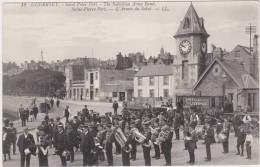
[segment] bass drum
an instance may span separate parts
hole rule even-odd
[[[222,143],[226,141],[227,140],[227,136],[225,134],[221,133],[219,133],[217,137],[218,137],[219,141]]]
[[[203,136],[205,132],[204,128],[204,125],[197,125],[195,129],[199,139],[202,140],[205,138]]]

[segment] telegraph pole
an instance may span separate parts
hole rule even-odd
[[[43,66],[43,53],[45,52],[41,51],[42,64],[42,68]]]
[[[250,38],[250,55],[252,51],[251,50],[251,39],[252,33],[256,33],[256,26],[252,26],[250,22],[250,25],[245,27],[245,33],[248,34],[249,34]]]

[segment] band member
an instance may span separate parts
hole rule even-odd
[[[10,153],[10,141],[11,143],[10,138],[10,136],[6,127],[3,127],[2,142],[2,148],[4,156],[4,158],[3,162],[7,161],[6,160],[6,154],[8,154],[9,160],[11,160]]]
[[[190,115],[190,126],[193,126],[195,128],[197,125],[198,121],[197,116],[193,110],[191,117]]]
[[[151,139],[151,140],[153,143],[155,152],[155,156],[154,156],[151,158],[160,159],[160,145],[159,147],[160,143],[158,141],[158,137],[161,130],[158,124],[159,123],[154,123],[154,129],[156,132],[157,133],[153,133]]]
[[[122,148],[122,158],[123,166],[130,166],[130,152],[126,152],[128,151],[125,151],[130,149],[129,145],[132,139],[130,138],[132,137],[130,133],[130,127],[128,126],[126,126],[124,132],[124,134],[127,140],[125,144]]]
[[[204,136],[205,134],[205,141],[206,149],[207,157],[205,159],[207,160],[205,160],[206,162],[211,161],[211,155],[210,144],[212,143],[216,143],[214,136],[214,130],[211,126],[211,124],[207,123],[205,123],[206,130]]]
[[[223,127],[223,126],[221,122],[222,121],[218,119],[217,121],[216,132],[217,137],[218,135],[221,131]],[[220,143],[219,139],[218,138],[218,143]]]
[[[238,153],[235,155],[237,155],[243,156],[244,149],[244,145],[246,137],[246,134],[243,127],[240,127],[240,129],[237,133],[237,147]],[[241,155],[240,154],[240,146],[241,148]]]
[[[98,141],[99,145],[100,143],[99,150],[99,151],[97,155],[97,160],[96,160],[97,162],[99,158],[102,162],[103,161],[105,160],[104,150],[103,152],[104,148],[104,144],[103,142],[105,138],[105,134],[106,130],[103,128],[103,124],[97,124],[98,133],[97,133],[96,137]]]
[[[241,125],[241,121],[242,122],[240,117],[237,113],[237,110],[234,114],[233,123],[235,134],[235,136],[237,136],[240,130],[239,127]]]
[[[35,142],[32,134],[28,133],[28,128],[26,127],[23,129],[24,133],[20,135],[18,139],[17,146],[19,149],[21,160],[21,165],[19,166],[24,167],[25,162],[26,162],[26,166],[30,166],[30,163],[31,153],[34,153],[29,150],[30,146],[36,145],[35,144]]]
[[[221,132],[222,133],[227,136],[227,140],[226,141],[222,143],[224,152],[223,151],[224,154],[228,153],[228,149],[229,147],[228,143],[229,135],[230,125],[227,118],[224,118],[224,121],[223,126]]]
[[[48,147],[49,143],[48,138],[49,138],[47,134],[44,133],[44,129],[41,127],[39,128],[38,129],[38,140],[37,138],[38,144],[37,142],[38,149],[38,153],[39,165],[40,167],[43,166],[49,166],[48,163]]]
[[[72,126],[73,122],[74,121],[70,120],[69,121],[66,127],[66,132],[65,132],[67,139],[67,148],[70,153],[70,161],[71,163],[74,162],[74,147],[76,144],[77,140],[76,135],[76,131],[74,130]]]
[[[148,144],[150,142],[151,136],[151,132],[149,126],[149,121],[145,122],[142,124],[144,125],[143,128],[143,135],[146,137],[142,144],[143,149],[143,153],[145,161],[145,166],[151,166],[151,161],[150,154],[151,146],[147,147],[148,146],[144,146],[144,144]]]
[[[72,115],[70,109],[69,111],[69,106],[66,106],[66,107],[63,114],[66,119],[66,124],[68,122],[70,114],[71,115]]]
[[[66,157],[63,153],[67,148],[67,140],[66,135],[64,130],[63,125],[58,125],[57,128],[57,134],[55,136],[54,140],[56,147],[56,154],[60,156],[62,166],[67,166]]]
[[[54,128],[55,126],[53,118],[50,118],[49,122],[48,123],[48,127],[49,135],[48,133],[49,139],[49,147],[52,148],[52,144],[54,143],[52,143],[54,132]]]
[[[92,132],[93,128],[92,125],[88,124],[90,125],[85,125],[85,129],[83,131],[81,145],[81,150],[83,154],[83,166],[92,166],[92,157],[95,145],[94,141],[94,137]]]
[[[163,143],[162,146],[163,146],[162,148],[164,155],[166,163],[165,165],[167,166],[171,166],[171,154],[172,142],[173,134],[173,130],[171,130],[170,126],[172,125],[171,122],[168,122],[162,129],[160,133],[158,139],[159,137],[159,141]]]
[[[131,138],[130,143],[132,146],[131,154],[131,158],[130,159],[134,161],[136,160],[137,145],[137,143],[133,134],[131,133],[130,134]],[[131,123],[131,130],[135,128],[136,128],[136,125],[134,119]],[[133,131],[129,131],[131,132]]]
[[[115,155],[116,153],[116,155],[121,154],[121,147],[119,143],[115,140],[116,151]],[[117,127],[123,128],[122,127],[121,125],[120,127],[119,121],[120,120],[116,117],[115,116],[113,123],[114,121],[114,125],[112,126]]]
[[[10,143],[13,147],[13,154],[16,155],[16,144],[17,138],[16,134],[17,136],[17,131],[15,127],[13,127],[13,123],[11,122],[9,125],[11,126],[7,129],[10,137]]]
[[[117,114],[117,110],[119,106],[117,102],[118,101],[114,101],[113,106],[112,106],[114,110],[114,114]]]
[[[247,158],[245,158],[251,160],[251,149],[253,142],[253,136],[251,134],[250,130],[247,130],[246,140],[246,144]]]
[[[190,160],[186,163],[190,163],[192,166],[195,162],[195,155],[194,150],[197,149],[197,145],[196,142],[198,141],[198,137],[194,126],[190,126],[189,129],[189,131],[186,136],[185,140],[187,140],[187,147],[189,154],[189,156]]]
[[[179,140],[180,136],[179,131],[181,120],[180,114],[177,112],[175,113],[174,122],[174,127],[176,138],[175,140]]]
[[[108,162],[108,166],[113,166],[113,161],[112,148],[113,148],[112,144],[114,141],[114,137],[111,127],[112,125],[111,124],[107,124],[106,127],[105,143],[105,146],[106,154]]]
[[[186,138],[188,131],[189,133],[189,120],[186,118],[184,118],[183,131],[184,145],[184,150],[187,150],[187,144],[188,144],[186,139],[185,141],[185,136]]]

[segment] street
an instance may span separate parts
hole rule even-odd
[[[252,159],[250,160],[246,159],[246,149],[245,149],[243,158],[235,154],[237,153],[236,146],[236,138],[234,137],[233,126],[231,130],[229,142],[229,154],[223,154],[223,149],[222,144],[215,143],[211,145],[211,150],[212,158],[211,162],[205,162],[204,159],[206,156],[206,151],[205,146],[201,140],[197,144],[198,148],[195,152],[195,158],[196,160],[195,165],[254,165],[259,164],[259,149],[259,138],[254,136],[254,141],[252,149]],[[51,119],[57,116],[62,116],[63,111],[65,106],[69,104],[72,113],[71,119],[80,110],[84,107],[84,103],[88,105],[89,110],[93,110],[100,113],[100,115],[104,115],[105,112],[113,112],[112,103],[91,103],[79,101],[73,101],[65,100],[61,102],[61,106],[57,110],[56,105],[49,114]],[[190,165],[186,163],[189,159],[189,155],[187,150],[183,150],[184,148],[184,141],[182,140],[175,140],[175,134],[173,138],[173,143],[171,152],[172,158],[172,165]],[[137,148],[137,161],[130,161],[132,166],[140,166],[144,165],[144,160],[143,156],[142,147],[139,145]],[[50,166],[60,166],[61,162],[59,156],[53,154],[55,149],[50,149],[49,152],[49,158],[48,156]],[[18,151],[16,155],[11,155],[12,160],[4,162],[3,166],[7,167],[14,166],[18,166],[20,163],[20,155]],[[83,166],[82,153],[77,151],[75,154],[75,161],[71,164],[68,160],[68,166]],[[152,166],[159,166],[165,164],[164,156],[165,155],[161,154],[161,158],[158,160],[152,158]],[[40,114],[39,118],[34,122],[29,122],[27,126],[32,128],[40,125],[40,121],[44,118],[44,114]],[[114,160],[114,166],[122,166],[122,155],[117,155],[113,154]],[[31,166],[39,166],[38,157],[32,156],[31,159]],[[15,121],[15,127],[21,131],[20,121]],[[99,162],[100,166],[107,166],[107,159],[103,162]],[[150,157],[154,156],[154,150],[152,146]],[[35,130],[28,132],[33,134],[35,139]],[[115,147],[113,144],[113,153],[115,152]],[[66,119],[62,119],[63,124]],[[180,133],[182,139],[182,130]],[[121,109],[119,107],[119,112]]]

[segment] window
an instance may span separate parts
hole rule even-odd
[[[169,97],[169,90],[168,89],[164,89],[164,97]]]
[[[239,58],[240,56],[240,49],[239,51],[235,51],[235,58]]]
[[[88,81],[88,73],[86,73],[86,81]]]
[[[150,80],[149,85],[152,86],[154,85],[154,77],[150,77]]]
[[[139,89],[138,92],[138,97],[143,97],[143,93],[141,89]]]
[[[86,89],[86,94],[84,95],[88,97],[89,95],[89,89]]]
[[[112,95],[113,98],[116,98],[118,94],[117,92],[113,92]]]
[[[190,27],[190,23],[189,18],[186,17],[184,23],[183,28],[186,29]]]
[[[142,86],[142,77],[138,77],[138,86]]]
[[[250,112],[251,111],[255,110],[255,106],[257,102],[256,99],[257,95],[256,97],[256,93],[248,93],[248,107],[250,108]]]
[[[182,61],[182,78],[183,80],[187,80],[188,78],[188,61],[186,60],[184,61]]]
[[[215,73],[218,73],[218,68],[215,68]]]
[[[98,80],[98,72],[96,72],[95,75],[96,80]]]
[[[164,76],[163,80],[163,84],[166,85],[170,84],[169,83],[169,79],[168,76]]]
[[[97,98],[99,91],[98,93],[98,88],[96,88],[95,91],[95,95]]]
[[[228,93],[228,101],[231,102],[233,101],[233,93]]]
[[[150,97],[154,97],[154,90],[150,90]]]
[[[76,96],[76,89],[74,87],[73,92],[73,96]]]

